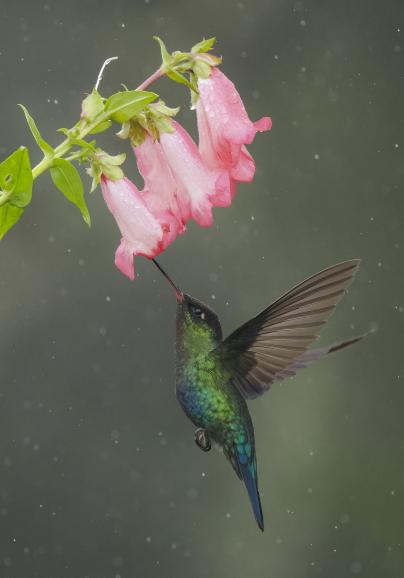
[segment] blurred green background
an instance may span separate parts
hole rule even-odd
[[[404,502],[403,339],[404,317],[403,235],[404,8],[402,0],[244,1],[81,0],[40,2],[3,0],[0,6],[0,158],[21,144],[29,145],[34,162],[40,159],[17,103],[26,103],[49,142],[58,144],[57,128],[75,123],[83,95],[92,88],[101,63],[110,55],[120,57],[107,71],[101,88],[105,96],[119,89],[121,81],[133,88],[158,66],[160,55],[151,36],[160,35],[171,49],[187,49],[204,36],[216,35],[225,73],[234,80],[253,119],[268,114],[273,117],[273,131],[258,136],[251,149],[259,167],[253,184],[241,186],[231,209],[215,210],[215,226],[206,230],[193,226],[160,259],[180,286],[217,309],[227,333],[304,277],[345,258],[363,257],[362,267],[349,293],[323,333],[322,344],[378,326],[379,332],[360,345],[324,360],[250,405],[254,420],[266,530],[262,536],[255,524],[244,488],[218,451],[203,455],[194,445],[193,428],[181,411],[174,397],[174,297],[149,261],[137,259],[138,280],[132,284],[114,268],[113,257],[120,235],[98,192],[87,198],[94,226],[88,231],[77,210],[56,191],[46,174],[36,183],[33,203],[17,227],[1,242],[0,277],[0,575],[5,578],[209,578],[292,578],[327,577],[401,578],[404,574]],[[195,120],[186,90],[164,79],[154,86],[170,106],[182,105],[180,120],[195,135]],[[123,151],[127,145],[109,135],[102,139],[109,151]],[[128,173],[135,178],[136,170],[129,154]]]

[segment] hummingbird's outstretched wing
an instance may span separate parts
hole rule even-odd
[[[308,346],[317,338],[318,330],[326,321],[344,294],[360,264],[360,260],[354,259],[330,267],[310,277],[289,291],[255,317],[244,324],[223,341],[212,353],[223,363],[225,368],[231,375],[232,382],[246,399],[252,399],[261,395],[268,390],[273,382],[294,375],[297,370],[328,353],[344,347],[360,339],[361,337],[351,339],[333,346],[307,351]]]

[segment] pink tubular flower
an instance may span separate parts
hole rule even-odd
[[[142,144],[133,148],[137,161],[138,169],[144,180],[144,188],[141,194],[148,207],[159,219],[164,225],[166,232],[166,240],[168,244],[174,240],[177,235],[184,232],[185,228],[178,202],[177,203],[176,185],[163,151],[159,142],[153,140],[148,134]]]
[[[132,280],[134,279],[134,268],[133,259],[134,255],[141,255],[152,258],[164,249],[173,239],[171,233],[167,228],[166,223],[159,220],[158,213],[155,215],[148,207],[142,195],[131,181],[126,178],[111,180],[103,176],[101,180],[101,187],[106,204],[114,217],[122,234],[121,242],[115,254],[115,263],[119,270]]]
[[[122,235],[121,243],[115,254],[115,265],[133,281],[134,277],[133,256],[140,255],[151,258],[163,251],[177,236],[185,231],[185,225],[191,217],[202,226],[210,226],[212,222],[212,206],[220,204],[221,196],[229,197],[230,179],[224,171],[212,170],[206,167],[196,145],[186,131],[177,123],[173,121],[174,132],[160,134],[160,142],[147,135],[142,144],[133,148],[137,159],[138,168],[144,180],[144,187],[141,192],[127,177],[113,181],[103,176],[101,180],[101,186],[104,198],[117,223]]]
[[[160,142],[154,141],[148,135],[142,144],[134,148],[139,170],[143,176],[145,183],[144,193],[147,197],[149,203],[154,203],[159,205],[161,211],[171,214],[182,227],[192,218],[201,226],[210,226],[212,222],[212,206],[224,204],[221,199],[229,197],[231,185],[229,177],[224,171],[211,169],[206,166],[199,152],[198,148],[188,133],[176,122],[172,120],[173,132],[162,132],[160,136]]]
[[[255,171],[255,162],[244,145],[252,143],[256,133],[271,130],[272,123],[270,117],[265,117],[254,123],[249,119],[240,96],[232,82],[218,68],[213,68],[208,79],[198,78],[199,99],[196,106],[199,137],[199,149],[202,157],[207,165],[212,169],[221,169],[227,171],[232,179],[239,181],[249,182],[253,179]]]

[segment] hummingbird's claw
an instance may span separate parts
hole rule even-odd
[[[195,442],[198,447],[203,451],[206,452],[210,450],[211,450],[211,444],[208,432],[207,430],[202,428],[198,428],[195,432]]]

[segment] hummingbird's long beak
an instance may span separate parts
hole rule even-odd
[[[181,302],[184,300],[184,296],[181,290],[176,286],[172,280],[156,260],[153,257],[152,261],[167,280],[170,284],[174,290],[176,295],[177,301]]]

